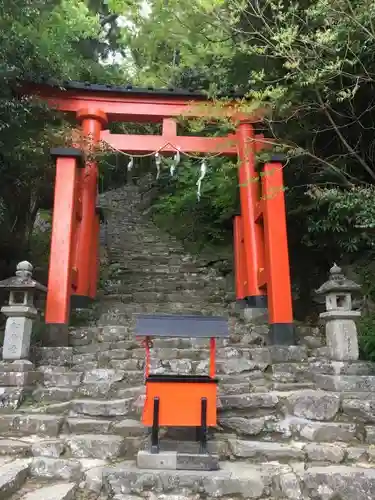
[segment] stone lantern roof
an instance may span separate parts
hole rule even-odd
[[[335,264],[334,264],[329,273],[329,279],[315,292],[319,295],[322,295],[332,293],[336,293],[343,292],[341,293],[355,292],[359,292],[361,288],[358,284],[351,280],[347,279],[343,273],[341,268]]]
[[[33,267],[30,263],[26,261],[21,261],[17,266],[16,276],[0,281],[0,289],[6,289],[12,291],[19,291],[36,290],[42,292],[47,292],[47,288],[32,278]]]

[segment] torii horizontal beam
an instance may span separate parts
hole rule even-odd
[[[144,135],[112,134],[107,130],[101,131],[101,140],[108,144],[112,148],[132,154],[147,154],[151,152],[159,151],[172,154],[176,153],[176,148],[187,153],[214,154],[219,154],[227,156],[237,156],[238,150],[236,134],[230,135],[226,137],[216,137],[212,138],[208,137],[173,136],[163,135]],[[266,148],[266,144],[263,143],[264,136],[260,134],[255,136],[255,150],[258,152]]]
[[[83,109],[99,109],[106,115],[109,122],[140,122],[155,123],[160,122],[167,117],[186,117],[193,118],[206,116],[214,118],[219,117],[235,118],[239,120],[245,117],[247,121],[255,123],[261,120],[261,111],[243,116],[238,113],[235,102],[219,108],[210,106],[210,101],[194,95],[188,98],[177,95],[167,95],[152,93],[145,94],[126,93],[114,90],[99,89],[105,86],[96,86],[97,90],[93,90],[81,88],[69,88],[63,89],[46,85],[37,85],[29,84],[24,86],[24,93],[38,96],[45,101],[52,107],[58,110],[70,113],[76,113]]]

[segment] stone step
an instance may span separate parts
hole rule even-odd
[[[16,436],[35,435],[49,437],[54,437],[58,436],[62,428],[64,419],[61,415],[42,415],[44,414],[36,415],[31,413],[25,414],[20,413],[18,414],[11,413],[13,414],[6,414],[0,415],[0,435],[4,435],[18,437]]]
[[[19,459],[2,465],[0,465],[0,498],[5,500],[18,490],[19,490],[26,480],[28,476],[29,472],[29,459]]]
[[[94,434],[82,434],[78,435],[72,435],[65,440],[65,445],[71,457],[76,458],[92,458],[97,459],[112,460],[125,455],[125,441],[123,437],[119,436]]]
[[[140,291],[136,292],[131,289],[126,292],[128,293],[108,293],[98,296],[98,300],[104,303],[109,300],[113,302],[118,301],[124,303],[163,303],[184,302],[192,304],[200,303],[207,304],[215,303],[222,304],[226,294],[220,290],[215,290],[208,291],[204,289],[184,289],[178,290],[176,289],[172,291],[168,291],[164,290],[160,292],[149,290]]]
[[[315,374],[332,375],[338,376],[341,375],[355,375],[359,376],[368,375],[375,375],[375,363],[371,362],[361,361],[343,361],[321,360],[310,362],[310,368]]]
[[[4,438],[0,438],[0,456],[26,456],[30,454],[31,448],[31,444],[26,442],[10,438],[11,439]]]
[[[77,482],[81,480],[86,472],[96,468],[105,466],[108,462],[102,459],[92,459],[86,458],[82,459],[72,458],[56,458],[50,457],[38,456],[33,458],[30,464],[30,474],[32,478],[47,480],[51,480],[69,482]]]
[[[26,482],[24,486],[17,494],[17,500],[75,500],[78,486],[75,482],[54,483],[46,485],[41,484],[38,482],[30,480]]]
[[[79,399],[81,400],[76,399],[71,402],[69,416],[75,417],[76,416],[83,415],[91,417],[124,417],[131,416],[137,413],[134,407],[134,398],[128,398],[124,399],[109,400]]]
[[[295,462],[290,465],[266,462],[255,464],[240,462],[221,462],[221,470],[215,471],[141,470],[136,468],[135,463],[126,461],[111,469],[104,469],[102,475],[109,496],[117,499],[128,498],[135,494],[145,496],[152,490],[174,496],[181,495],[181,484],[185,495],[194,494],[198,490],[201,495],[210,498],[217,498],[224,497],[253,499],[266,498],[300,499],[304,498],[325,499],[337,497],[343,500],[367,500],[375,496],[375,470],[364,467],[351,467],[342,465],[326,466],[311,466],[305,470],[303,462]],[[85,479],[88,490],[91,484],[95,484],[88,473]]]
[[[318,388],[329,391],[352,392],[371,392],[375,393],[375,376],[367,375],[328,375],[318,374],[313,377]]]

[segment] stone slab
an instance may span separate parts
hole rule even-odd
[[[177,470],[201,470],[212,471],[219,470],[219,458],[217,455],[203,454],[177,453]]]
[[[160,499],[165,498],[160,494],[177,495],[185,494],[189,498],[189,494],[195,496],[199,493],[202,498],[234,498],[250,500],[251,499],[270,498],[270,495],[265,495],[266,492],[270,492],[274,475],[279,473],[283,468],[275,464],[269,465],[265,463],[260,466],[243,462],[232,463],[228,462],[221,463],[221,469],[217,471],[153,470],[143,470],[136,467],[134,462],[127,461],[118,464],[116,467],[108,468],[103,471],[103,478],[110,498],[122,499],[121,495],[131,495],[148,496],[148,491],[155,491]]]
[[[74,500],[77,487],[76,483],[61,483],[39,488],[22,496],[20,500]]]
[[[139,469],[166,470],[177,470],[177,451],[169,451],[161,452],[153,454],[148,451],[144,450],[140,450],[137,455],[137,466]]]
[[[56,437],[60,432],[63,422],[63,417],[54,415],[34,414],[24,414],[8,414],[0,415],[0,434],[6,434],[10,436],[40,435],[50,437]]]
[[[0,372],[24,372],[33,371],[34,369],[34,365],[31,361],[25,360],[17,360],[13,361],[1,361],[0,364]]]
[[[4,500],[11,496],[12,494],[20,488],[25,481],[28,475],[29,471],[29,460],[25,459],[19,459],[7,464],[0,467],[0,500]]]
[[[9,455],[19,455],[26,456],[29,452],[31,448],[31,444],[13,439],[0,439],[0,455],[6,456]]]
[[[118,457],[124,452],[124,438],[120,436],[93,434],[86,434],[82,435],[75,435],[69,436],[66,440],[66,444],[72,456],[76,458],[90,458],[113,459]]]
[[[219,470],[219,459],[217,455],[193,453],[182,453],[174,451],[164,451],[154,454],[146,450],[139,450],[137,457],[137,465],[139,469],[162,470],[211,471]]]
[[[0,386],[17,387],[27,386],[31,386],[42,379],[42,374],[38,372],[34,371],[19,371],[21,372],[14,371],[10,371],[6,372],[0,372]]]
[[[126,416],[132,413],[132,406],[134,399],[130,398],[128,399],[106,400],[73,400],[71,404],[71,416],[80,415],[86,415],[96,417],[98,416],[103,417],[111,417]]]
[[[320,500],[332,499],[349,500],[367,500],[375,498],[375,470],[368,468],[341,466],[327,466],[325,467],[312,467],[307,469],[303,477],[304,486],[306,494],[315,499]]]
[[[315,377],[315,381],[318,388],[329,391],[337,391],[344,392],[348,391],[361,392],[375,392],[375,376],[355,375],[329,375],[317,374]]]
[[[30,472],[32,477],[37,477],[45,479],[53,479],[67,481],[79,481],[83,475],[81,463],[78,460],[46,457],[37,457],[32,460],[30,467]]]

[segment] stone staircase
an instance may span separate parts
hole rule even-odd
[[[140,193],[133,187],[106,193],[104,201],[111,208],[108,231],[110,250],[108,266],[110,270],[100,298],[98,324],[71,329],[69,347],[40,347],[33,352],[36,369],[26,362],[18,362],[16,373],[6,362],[0,365],[0,450],[0,500],[141,500],[255,499],[328,500],[368,500],[375,497],[375,367],[367,362],[349,363],[328,361],[319,329],[306,327],[298,328],[298,346],[266,346],[267,326],[246,324],[233,307],[225,279],[185,254],[177,241],[160,233],[138,210]],[[230,338],[217,343],[217,369],[219,381],[219,426],[209,432],[209,451],[220,457],[220,471],[144,470],[136,468],[135,460],[138,450],[148,448],[149,434],[140,422],[144,391],[144,350],[133,337],[133,314],[137,312],[178,312],[228,315],[230,325]],[[194,339],[155,339],[152,355],[152,370],[157,373],[203,374],[208,370],[208,346]],[[161,429],[161,451],[197,452],[197,445],[188,431],[180,429]]]

